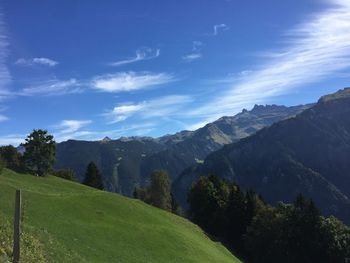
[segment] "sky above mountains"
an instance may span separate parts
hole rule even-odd
[[[293,105],[314,102],[321,96],[347,86],[350,78],[350,0],[284,0],[248,1],[236,0],[144,1],[140,0],[100,1],[54,1],[38,0],[34,1],[2,0],[0,4],[0,144],[19,144],[32,129],[40,128],[49,130],[57,140],[78,139],[96,140],[108,136],[112,138],[135,135],[144,136],[158,136],[186,129],[195,129],[224,115],[233,115],[245,108],[250,109],[255,104],[276,104]]]

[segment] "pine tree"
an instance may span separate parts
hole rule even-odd
[[[83,180],[83,184],[93,187],[97,189],[103,190],[104,188],[102,180],[102,177],[95,163],[91,161],[88,165],[87,168],[84,181]]]

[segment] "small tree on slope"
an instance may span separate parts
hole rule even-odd
[[[102,177],[95,163],[91,161],[88,165],[87,168],[84,181],[83,180],[83,184],[93,187],[97,189],[103,190],[104,188],[102,180]]]
[[[170,211],[172,210],[172,206],[171,189],[170,180],[168,175],[165,171],[159,170],[161,171],[154,171],[151,176],[151,184],[149,188],[150,198],[150,203],[154,206],[165,210]]]

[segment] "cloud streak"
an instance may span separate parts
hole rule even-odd
[[[218,35],[220,31],[226,31],[230,29],[227,25],[222,23],[223,24],[218,24],[213,26],[213,36],[214,36]]]
[[[53,67],[59,64],[59,62],[55,61],[55,60],[43,57],[39,57],[37,58],[27,59],[23,58],[19,58],[15,63],[16,65],[27,66],[41,65],[44,66]]]
[[[153,50],[153,49],[146,47],[144,48],[138,49],[136,52],[135,57],[110,63],[108,64],[111,66],[121,66],[145,60],[148,60],[156,58],[160,56],[160,49]]]
[[[55,128],[60,130],[60,133],[71,133],[76,132],[82,128],[92,123],[92,121],[90,120],[62,120],[60,123],[54,126]]]
[[[8,87],[12,80],[10,72],[6,64],[6,61],[8,57],[9,53],[9,43],[7,35],[6,36],[5,24],[3,20],[3,15],[0,9],[0,102],[5,99],[11,95],[9,90]],[[0,122],[3,122],[8,120],[9,119],[6,115],[0,114]],[[0,111],[4,111],[1,107]]]
[[[81,130],[92,123],[92,121],[90,120],[73,120],[69,119],[71,120],[63,120],[59,123],[53,126],[54,130],[54,134],[55,140],[59,142],[68,140],[69,139],[73,139],[88,138],[88,137],[93,135],[95,133],[94,132],[83,130]]]
[[[7,35],[6,36],[5,24],[3,20],[3,15],[0,9],[0,101],[9,96],[10,94],[9,89],[8,91],[8,86],[11,82],[12,78],[6,63],[9,53],[9,41]]]
[[[119,72],[119,73],[103,75],[95,78],[94,79],[91,84],[94,89],[106,92],[114,92],[112,93],[124,92],[140,90],[164,84],[171,82],[175,80],[173,76],[169,74],[163,73],[154,73],[144,72],[140,73],[132,72]]]
[[[305,84],[317,82],[327,77],[331,77],[335,73],[350,68],[350,0],[346,1],[336,1],[333,7],[315,15],[311,19],[305,23],[300,24],[285,34],[286,47],[273,53],[269,52],[263,59],[267,62],[247,75],[243,75],[238,79],[225,80],[231,82],[228,90],[215,97],[212,103],[192,111],[192,115],[205,117],[208,122],[221,116],[234,113],[244,108],[256,103],[262,103],[274,97],[289,93],[296,88]]]
[[[191,62],[198,59],[202,58],[201,47],[202,49],[203,43],[204,42],[198,41],[193,41],[192,44],[192,52],[183,56],[182,55],[182,60],[186,62]]]
[[[181,58],[186,62],[191,62],[195,60],[197,60],[201,58],[202,58],[202,54],[200,53],[192,53],[190,54],[185,55]]]
[[[84,90],[81,89],[81,83],[77,80],[73,78],[72,79],[66,80],[53,79],[41,82],[34,84],[27,88],[22,89],[17,95],[26,96],[34,96],[38,95],[45,96],[57,96],[76,93],[80,93]]]
[[[177,116],[181,114],[180,112],[183,106],[188,103],[192,102],[192,98],[188,96],[182,95],[171,95],[137,103],[133,104],[129,103],[130,104],[119,105],[115,107],[110,111],[104,115],[110,120],[109,123],[111,124],[123,121],[134,116],[139,117],[145,119],[157,117],[166,117]]]

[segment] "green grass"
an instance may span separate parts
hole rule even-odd
[[[187,262],[200,263],[219,263],[240,262],[223,246],[210,240],[201,229],[187,220],[138,201],[115,194],[96,190],[73,182],[51,176],[43,178],[20,174],[5,169],[0,176],[0,221],[3,216],[7,221],[12,222],[14,203],[15,189],[21,189],[23,202],[23,230],[24,234],[39,242],[37,245],[39,252],[43,251],[46,262],[91,262],[166,263],[176,262],[183,263]]]

